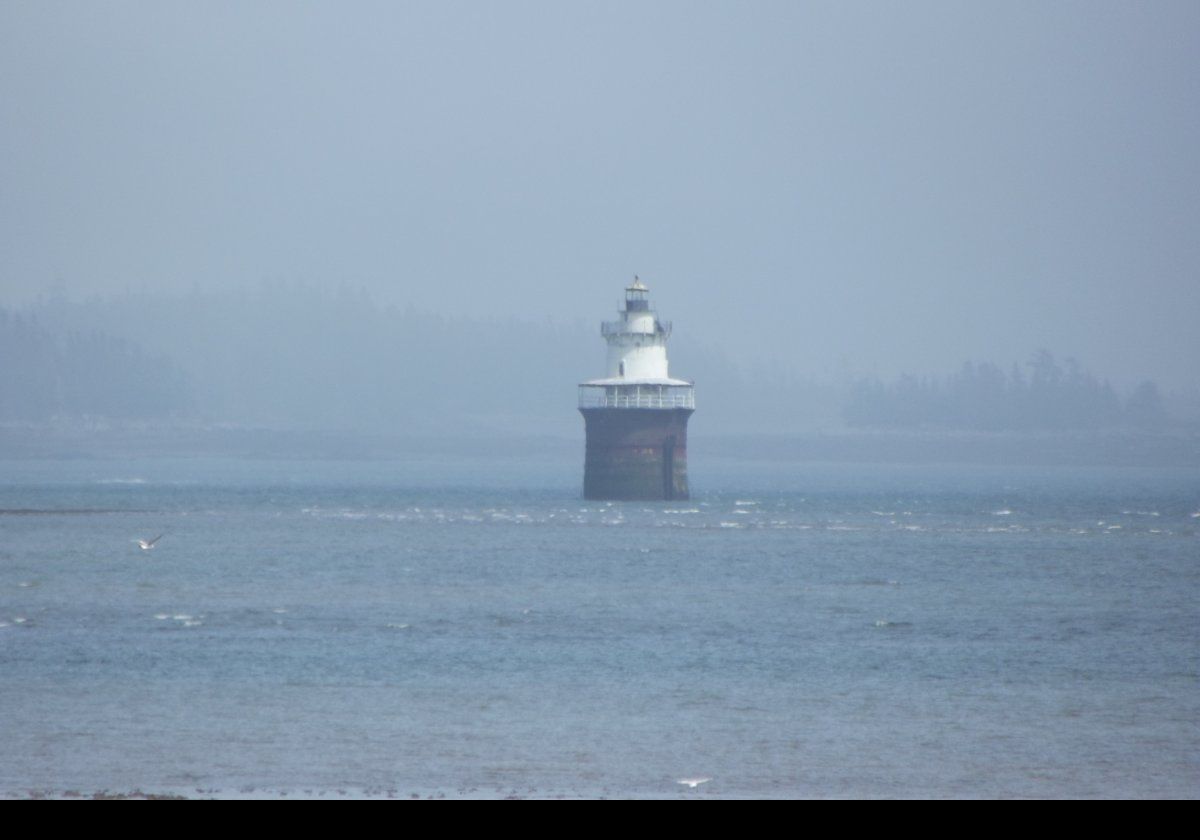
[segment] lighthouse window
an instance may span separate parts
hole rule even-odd
[[[625,375],[625,366],[623,361],[619,365],[619,375],[624,378]]]

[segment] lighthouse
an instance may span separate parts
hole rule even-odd
[[[607,377],[585,381],[579,385],[579,408],[585,420],[586,440],[584,495],[589,500],[668,500],[689,498],[686,461],[688,421],[694,410],[694,383],[669,377],[666,344],[671,332],[671,324],[660,320],[648,301],[648,288],[635,276],[633,284],[625,288],[624,308],[618,312],[619,320],[602,322],[601,333],[607,343]]]

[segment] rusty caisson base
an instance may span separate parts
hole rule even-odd
[[[590,500],[680,500],[689,498],[687,471],[687,422],[694,410],[690,408],[656,409],[632,408],[580,408],[585,420],[586,438],[584,497]]]

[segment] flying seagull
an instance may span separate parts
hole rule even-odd
[[[140,539],[134,540],[142,550],[149,550],[153,549],[156,543],[165,535],[161,534],[150,540]]]
[[[689,778],[679,779],[677,783],[688,787],[694,789],[700,785],[711,781],[711,778]]]

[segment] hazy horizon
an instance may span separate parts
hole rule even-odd
[[[604,343],[596,324],[540,322],[509,318],[477,319],[381,305],[364,290],[273,283],[253,291],[123,294],[73,301],[60,294],[14,310],[0,309],[0,424],[62,428],[177,428],[242,428],[347,432],[373,435],[459,438],[576,437],[583,432],[575,406],[575,385],[602,371]],[[692,431],[702,436],[807,434],[872,429],[976,432],[1123,431],[1190,433],[1200,421],[1200,392],[1165,392],[1148,377],[1134,387],[1116,387],[1088,362],[1038,348],[1001,360],[964,360],[951,371],[916,371],[891,380],[847,369],[823,377],[802,375],[803,360],[776,357],[762,365],[681,329],[671,343],[672,373],[697,381],[699,411]]]

